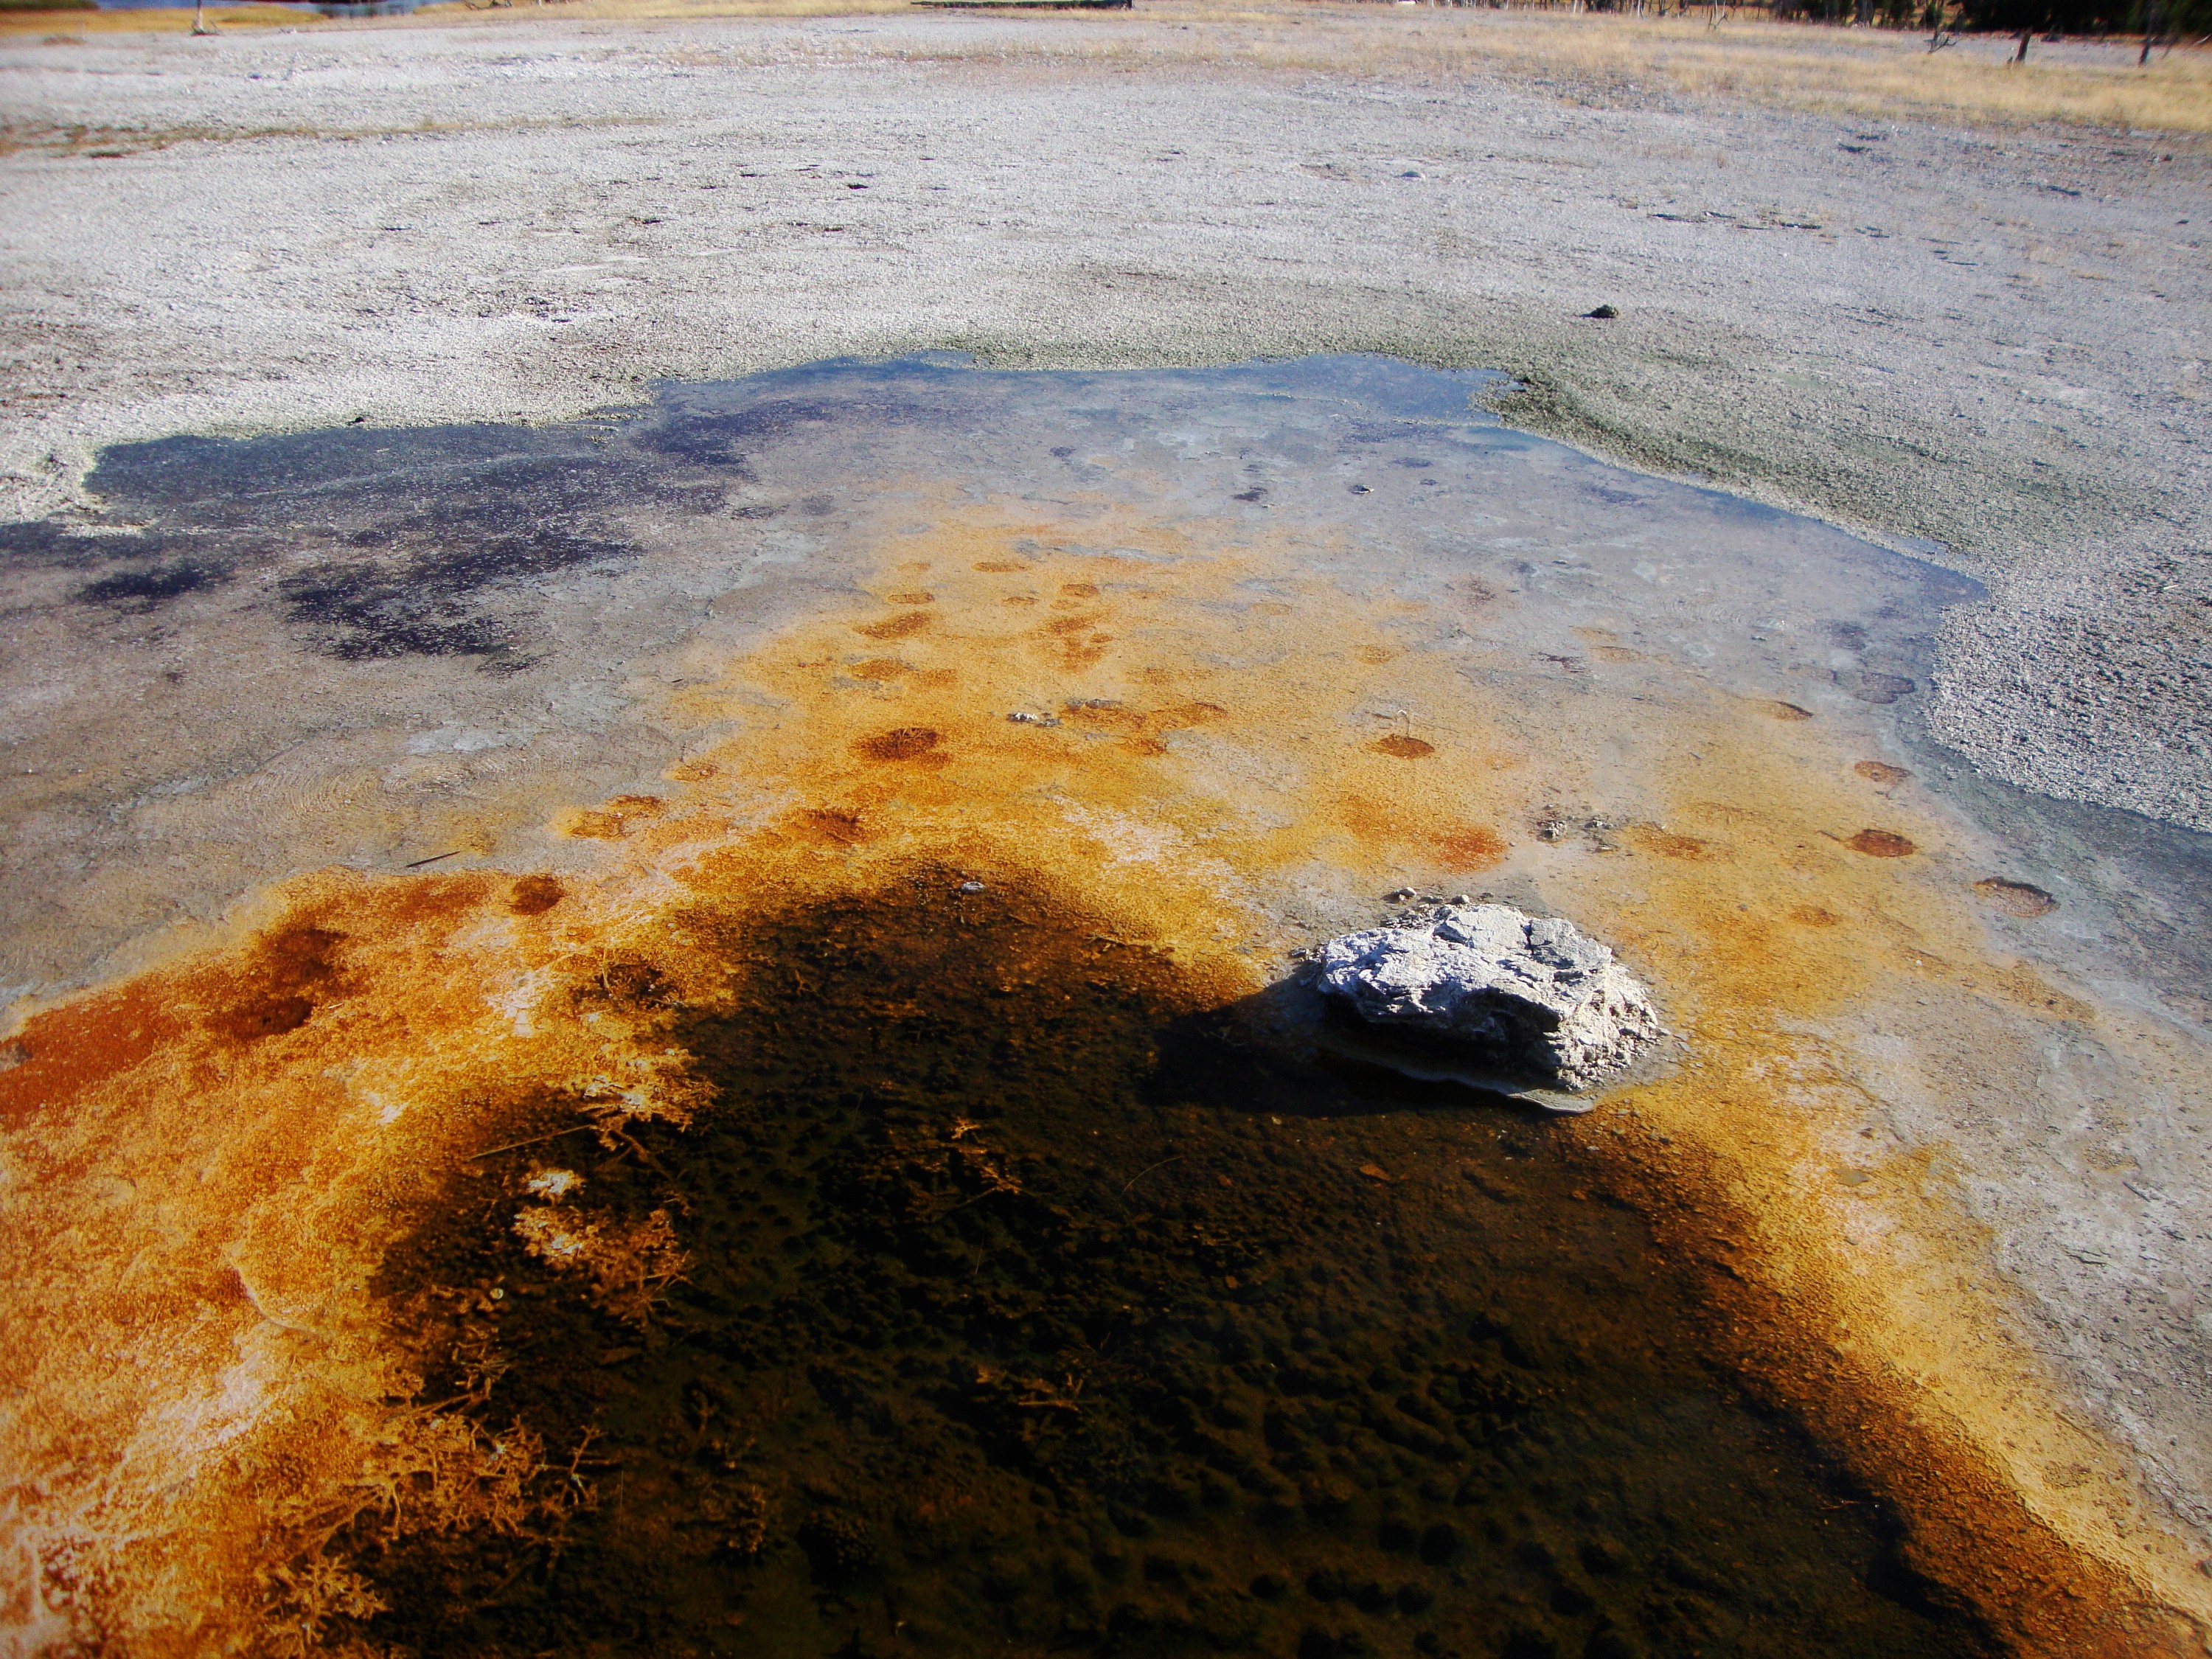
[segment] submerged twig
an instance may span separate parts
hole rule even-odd
[[[471,1156],[470,1161],[474,1161],[507,1152],[519,1149],[597,1127],[595,1124],[586,1123],[482,1151]]]
[[[1159,1161],[1141,1170],[1127,1183],[1122,1189],[1122,1193],[1125,1196],[1137,1182],[1153,1171],[1176,1162],[1183,1161],[1185,1155],[1177,1155]]]

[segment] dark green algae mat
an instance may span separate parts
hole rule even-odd
[[[398,1652],[428,1655],[1104,1655],[1938,1656],[1988,1651],[1979,1633],[1901,1565],[1883,1507],[1732,1382],[1706,1336],[1717,1316],[1629,1210],[1589,1191],[1552,1124],[1471,1095],[1304,1065],[1247,1010],[1205,1010],[1172,965],[1032,895],[927,871],[908,889],[742,919],[700,909],[679,923],[727,960],[731,993],[710,1012],[684,1007],[645,966],[611,963],[586,994],[664,1024],[720,1093],[689,1128],[647,1123],[607,1140],[576,1132],[573,1102],[521,1102],[516,1138],[553,1137],[483,1158],[388,1263],[381,1288],[422,1346],[431,1399],[460,1399],[488,1433],[542,1449],[493,1524],[391,1532],[382,1510],[339,1537],[385,1607],[350,1622],[360,1638]],[[658,1212],[690,1260],[641,1319],[532,1256],[512,1223],[554,1164],[580,1175],[594,1206],[650,1231]]]

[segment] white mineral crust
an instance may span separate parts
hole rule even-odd
[[[1321,985],[1374,1024],[1405,1026],[1460,1042],[1498,1065],[1545,1074],[1565,1090],[1585,1090],[1631,1062],[1640,1049],[1664,1033],[1646,988],[1615,961],[1612,951],[1564,919],[1534,917],[1506,905],[1485,904],[1441,907],[1425,917],[1331,939],[1321,951]]]

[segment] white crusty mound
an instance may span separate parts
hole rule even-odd
[[[1585,1090],[1622,1067],[1664,1032],[1645,988],[1615,961],[1612,951],[1564,919],[1534,917],[1504,904],[1449,905],[1397,924],[1331,939],[1321,951],[1321,985],[1373,1024],[1401,1025],[1468,1044],[1496,1064],[1548,1077],[1564,1090]]]

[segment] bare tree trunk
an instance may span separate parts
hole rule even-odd
[[[195,36],[212,35],[216,32],[207,25],[204,14],[204,0],[195,0],[195,10],[191,33]]]
[[[2030,41],[2033,33],[2033,29],[2024,28],[2020,32],[2018,49],[2015,56],[2012,61],[2016,64],[2024,64],[2027,58]]]
[[[2156,0],[2143,0],[2143,33],[2142,47],[2138,61],[2138,67],[2146,66],[2158,30],[2159,20]]]

